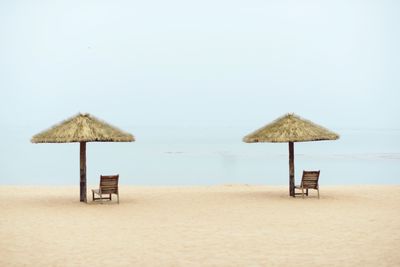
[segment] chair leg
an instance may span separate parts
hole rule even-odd
[[[302,197],[304,200],[304,188],[302,186],[301,190],[302,188]]]
[[[308,191],[308,187],[306,190],[306,195],[307,197],[309,192]]]
[[[94,201],[94,192],[92,190],[92,201]]]

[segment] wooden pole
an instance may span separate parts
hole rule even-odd
[[[294,144],[293,142],[289,142],[289,195],[293,197],[295,197],[295,193],[294,186],[295,188],[294,181]]]
[[[87,195],[86,176],[86,142],[80,142],[80,202],[87,202]]]

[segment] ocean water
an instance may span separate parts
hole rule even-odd
[[[241,184],[288,185],[288,143],[260,143],[248,144],[241,141],[242,137],[247,133],[240,129],[230,128],[213,129],[197,128],[160,130],[155,127],[134,130],[137,141],[130,143],[87,143],[87,178],[89,184],[98,184],[100,174],[120,174],[121,184],[138,185],[196,185]],[[295,143],[295,173],[296,183],[300,181],[302,170],[321,170],[321,185],[354,184],[400,184],[400,130],[338,129],[341,136],[340,140]],[[25,185],[79,185],[79,143],[59,144],[31,144],[30,139],[37,129],[29,129],[23,128],[3,130],[2,140],[7,140],[0,145],[1,152],[0,156],[1,168],[0,184]]]

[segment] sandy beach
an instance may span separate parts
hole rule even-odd
[[[0,205],[2,213],[0,217],[0,266],[240,266],[400,266],[400,186],[322,186],[321,199],[317,199],[313,191],[308,199],[287,197],[287,187],[279,186],[222,185],[195,187],[151,187],[121,186],[120,204],[112,203],[99,204],[90,202],[86,205],[78,201],[78,187],[0,186]]]

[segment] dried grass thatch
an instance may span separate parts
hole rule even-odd
[[[308,141],[331,140],[335,140],[339,138],[339,135],[329,130],[310,121],[304,119],[294,114],[286,114],[267,125],[244,137],[243,141],[248,143],[259,142],[304,142]]]
[[[129,133],[124,132],[115,127],[110,125],[107,123],[96,118],[89,114],[79,114],[62,122],[34,136],[31,140],[32,143],[57,143],[80,142],[130,142],[135,141],[134,136]]]

